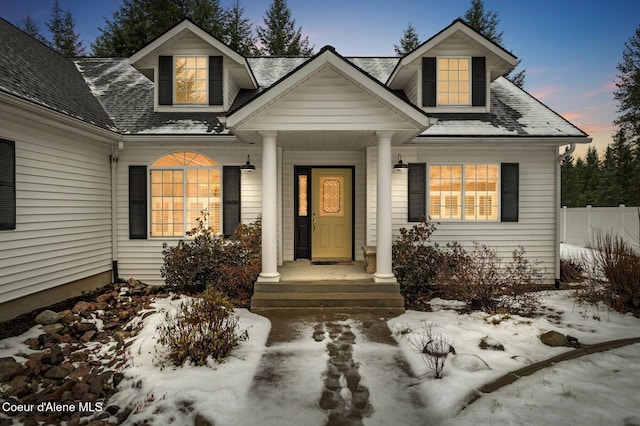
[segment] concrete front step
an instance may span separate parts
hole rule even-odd
[[[370,281],[321,281],[317,282],[291,282],[269,283],[255,283],[254,294],[251,300],[251,310],[256,311],[283,308],[360,308],[389,309],[401,312],[404,308],[404,300],[400,293],[398,283],[374,283]]]

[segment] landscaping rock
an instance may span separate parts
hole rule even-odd
[[[80,301],[73,307],[72,312],[76,314],[80,314],[81,313],[85,314],[93,310],[94,308],[94,304],[84,301]]]
[[[487,336],[486,336],[481,339],[479,346],[481,349],[490,350],[500,351],[504,351],[505,349],[503,344],[497,340],[491,337]]]
[[[25,368],[22,364],[18,363],[13,357],[7,357],[5,358],[0,358],[0,382],[7,382],[13,380],[17,376],[24,372]]]
[[[46,354],[42,357],[42,361],[44,364],[57,365],[61,364],[64,361],[65,357],[62,353],[61,347],[57,345],[53,345],[50,353]]]
[[[37,324],[46,325],[58,323],[61,319],[59,314],[53,311],[49,310],[44,310],[35,317],[35,321]]]
[[[58,366],[54,366],[48,370],[47,371],[44,375],[45,378],[54,379],[58,380],[63,379],[69,375],[69,371],[66,369],[62,367]]]
[[[320,407],[325,410],[329,410],[334,408],[338,406],[339,401],[334,392],[329,390],[325,390],[323,393],[319,403]]]
[[[563,346],[572,347],[568,340],[566,336],[558,332],[554,331],[549,331],[539,336],[542,343],[548,346],[557,347]]]
[[[86,332],[91,330],[95,330],[96,328],[95,324],[90,322],[79,322],[74,324],[74,328],[78,334],[82,334]]]
[[[65,327],[65,325],[61,323],[54,323],[52,324],[44,325],[40,328],[47,334],[51,334],[54,335],[60,333]]]
[[[30,379],[26,376],[16,376],[10,383],[9,381],[8,387],[6,391],[6,394],[13,397],[20,398],[26,395],[31,391],[30,384]]]

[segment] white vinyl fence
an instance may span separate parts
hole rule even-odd
[[[595,236],[598,231],[604,232],[611,231],[618,234],[634,247],[640,247],[640,216],[639,207],[627,207],[621,205],[617,207],[595,207],[589,206],[581,208],[572,208],[562,207],[560,214],[560,238],[562,242],[582,246],[594,241]]]

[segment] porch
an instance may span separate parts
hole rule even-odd
[[[257,312],[278,309],[315,308],[344,308],[348,309],[359,308],[373,309],[396,314],[404,311],[404,301],[397,282],[376,283],[372,274],[366,272],[364,262],[357,262],[315,265],[308,260],[297,260],[289,262],[285,262],[277,269],[280,276],[280,282],[256,282],[253,296],[251,300],[251,310]]]

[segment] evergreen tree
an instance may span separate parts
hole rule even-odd
[[[49,42],[46,39],[39,31],[39,26],[35,20],[30,16],[24,16],[21,20],[19,27],[22,31],[43,43],[48,46],[50,46]]]
[[[589,147],[582,169],[577,173],[579,185],[578,184],[579,194],[577,199],[580,206],[593,205],[597,205],[597,196],[599,187],[600,175],[600,162],[597,150],[593,147]],[[576,162],[576,170],[578,170],[578,164],[581,159]]]
[[[636,145],[636,151],[640,150],[640,25],[635,31],[634,35],[626,42],[622,57],[622,62],[617,65],[617,69],[620,73],[617,77],[616,85],[617,89],[614,92],[614,97],[618,103],[618,111],[621,115],[617,119],[615,123],[619,125],[625,132],[628,139]]]
[[[616,160],[614,152],[610,144],[606,149],[604,159],[602,163],[601,173],[599,181],[599,186],[597,194],[597,201],[595,205],[602,207],[611,206],[618,206],[621,202],[621,197],[622,189],[617,182],[615,174],[616,164]]]
[[[471,4],[465,13],[462,18],[468,25],[493,42],[502,46],[503,31],[498,31],[498,26],[500,21],[497,12],[490,10],[485,10],[484,4],[483,0],[471,0]],[[507,78],[520,88],[524,88],[525,74],[525,69],[513,74],[516,69],[522,61],[518,60],[514,68],[503,76]]]
[[[252,25],[248,19],[244,17],[244,10],[240,5],[240,0],[235,0],[233,5],[230,10],[226,13],[224,23],[224,35],[223,39],[227,45],[239,53],[245,56],[254,56],[258,54],[256,46],[256,40],[253,33]]]
[[[70,10],[64,11],[60,8],[59,0],[55,0],[52,9],[51,19],[46,23],[52,35],[52,40],[51,45],[53,49],[62,55],[68,57],[80,56],[85,53],[81,40],[79,38],[79,34],[75,32],[75,22]]]
[[[394,45],[394,49],[397,56],[401,57],[416,49],[420,44],[417,32],[414,26],[410,22],[404,32],[403,36],[398,45]]]
[[[578,206],[576,196],[577,192],[576,185],[577,184],[575,167],[573,163],[575,159],[570,155],[562,160],[561,167],[561,206],[574,207]]]
[[[614,142],[609,146],[612,150],[614,161],[613,168],[610,173],[613,177],[616,188],[618,188],[618,199],[615,205],[622,203],[631,206],[639,206],[640,187],[638,163],[633,153],[632,147],[626,137],[624,130],[620,129],[614,135]]]
[[[226,13],[220,5],[220,0],[192,0],[185,15],[189,17],[196,24],[213,36],[221,40],[225,37],[225,21]]]
[[[302,37],[302,32],[301,27],[295,28],[295,21],[291,16],[291,12],[286,3],[286,0],[273,0],[273,1],[264,18],[264,27],[258,27],[257,30],[258,39],[261,45],[261,50],[265,55],[272,56],[311,56],[313,53],[313,46],[309,48],[309,42],[308,37]]]

